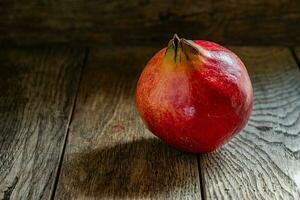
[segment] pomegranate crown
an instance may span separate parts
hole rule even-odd
[[[174,34],[173,38],[169,41],[168,46],[165,53],[166,54],[171,51],[174,52],[174,57],[173,57],[175,62],[177,61],[178,55],[179,52],[183,52],[183,53],[188,61],[192,55],[199,55],[199,49],[198,45],[193,42],[192,40],[188,40],[183,38],[179,38],[177,34]]]

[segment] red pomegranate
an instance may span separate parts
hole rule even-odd
[[[246,124],[252,111],[253,97],[252,85],[246,69],[241,60],[231,51],[215,43],[202,40],[193,40],[179,39],[176,34],[170,41],[168,47],[162,49],[153,56],[144,69],[138,81],[136,92],[136,103],[139,114],[151,132],[169,144],[184,151],[193,152],[212,152],[227,141],[240,131]]]

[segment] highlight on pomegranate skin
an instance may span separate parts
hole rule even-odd
[[[245,67],[241,60],[231,51],[215,43],[202,40],[193,40],[180,39],[176,34],[170,41],[167,48],[163,48],[154,55],[147,64],[140,76],[136,90],[136,105],[139,113],[142,119],[151,132],[172,146],[181,150],[191,152],[210,152],[215,150],[243,129],[247,122],[252,111],[253,97],[252,85],[249,76]]]

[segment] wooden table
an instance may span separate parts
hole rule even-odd
[[[115,49],[109,48],[89,49],[53,47],[49,48],[0,48],[0,199],[170,199],[286,199],[300,199],[300,76],[297,58],[300,54],[300,49],[291,49],[283,47],[229,47],[241,57],[247,67],[253,82],[255,96],[254,109],[250,120],[246,128],[226,145],[213,153],[200,155],[184,153],[174,149],[152,136],[142,123],[135,109],[133,97],[137,78],[146,62],[157,49],[151,48],[135,48]]]

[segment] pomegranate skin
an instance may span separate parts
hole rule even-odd
[[[190,40],[180,39],[175,36],[170,42],[168,48],[165,48],[156,53],[147,64],[139,78],[136,90],[136,105],[139,113],[142,119],[152,133],[174,147],[181,150],[191,152],[210,152],[215,150],[239,132],[246,124],[252,111],[253,97],[252,85],[246,69],[241,60],[231,51],[215,43],[202,40]]]

